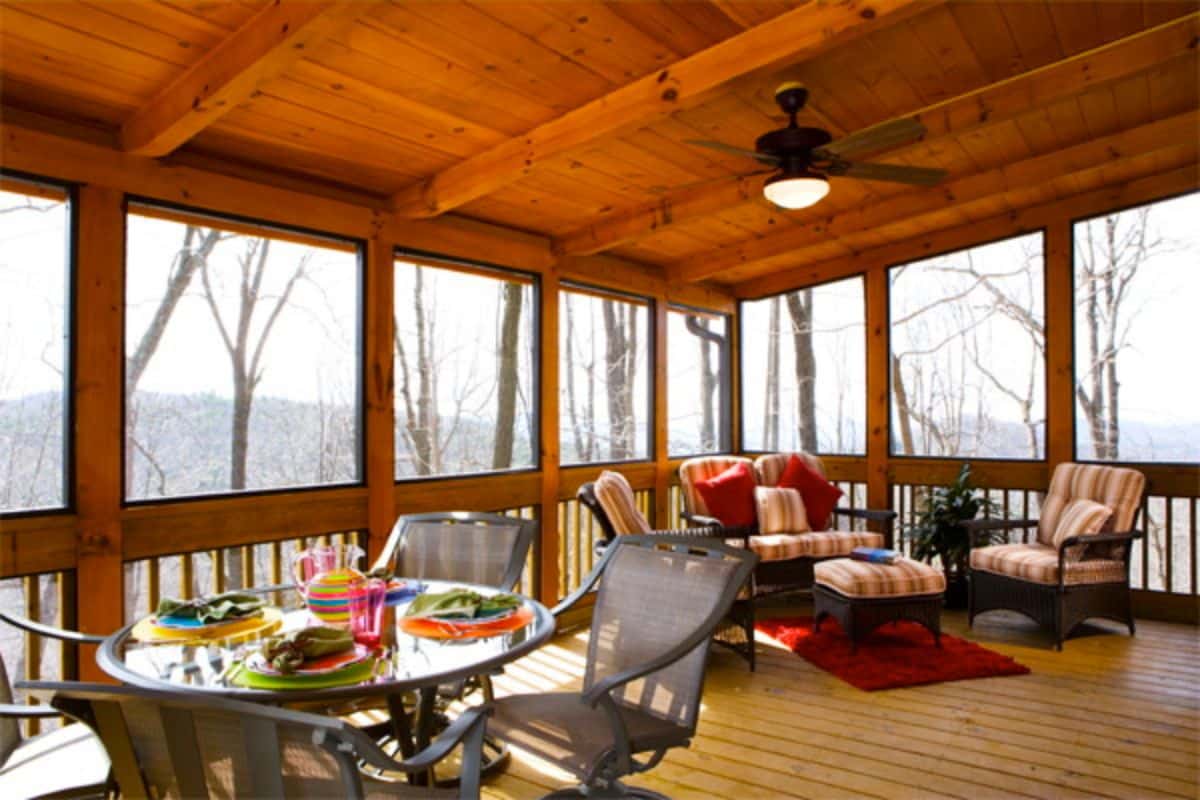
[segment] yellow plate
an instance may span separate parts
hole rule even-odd
[[[283,612],[273,607],[264,607],[260,616],[211,625],[202,630],[179,629],[162,627],[155,624],[153,616],[141,620],[134,626],[131,635],[134,640],[145,643],[202,644],[213,642],[237,642],[274,633],[281,627],[283,620]]]

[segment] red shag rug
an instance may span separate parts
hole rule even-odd
[[[756,630],[780,642],[813,664],[862,690],[871,691],[966,679],[1027,674],[1030,670],[1009,657],[945,633],[941,635],[941,649],[935,647],[932,633],[916,623],[905,621],[885,624],[859,642],[856,654],[850,655],[850,643],[835,620],[826,617],[819,633],[813,633],[811,617],[788,617],[758,621]]]

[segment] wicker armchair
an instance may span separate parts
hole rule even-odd
[[[986,611],[1003,609],[1017,611],[1054,631],[1056,650],[1079,624],[1090,618],[1107,618],[1126,624],[1132,636],[1135,632],[1129,581],[1129,565],[1132,543],[1144,535],[1135,528],[1144,501],[1145,477],[1136,470],[1096,465],[1064,463],[1056,467],[1038,520],[975,520],[966,524],[972,541],[969,575],[969,622]],[[1064,537],[1055,535],[1068,504],[1076,499],[1091,500],[1112,510],[1107,528],[1099,534]],[[1011,543],[980,546],[1000,533],[1037,528],[1035,542]]]
[[[594,606],[582,693],[564,692],[514,695],[495,701],[487,727],[514,744],[578,776],[582,786],[553,793],[548,797],[663,797],[655,793],[621,784],[621,777],[653,769],[670,748],[688,746],[697,726],[710,637],[758,560],[751,552],[689,537],[625,535],[618,538],[577,591],[554,609],[557,616],[587,594],[599,579],[600,586]]]
[[[486,712],[470,708],[438,739],[420,753],[399,763],[386,755],[364,733],[336,718],[238,701],[129,687],[94,684],[34,682],[20,685],[55,708],[94,729],[110,755],[116,779],[123,797],[193,798],[212,797],[328,798],[435,797],[479,798],[480,747],[485,727]],[[462,782],[457,792],[395,784],[363,783],[358,762],[395,772],[422,773],[450,754],[459,744],[463,744]]]

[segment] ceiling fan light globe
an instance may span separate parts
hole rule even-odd
[[[825,178],[815,174],[789,174],[785,173],[768,179],[763,186],[763,193],[766,199],[778,207],[789,210],[796,210],[806,208],[815,204],[824,198],[829,193],[829,184]]]

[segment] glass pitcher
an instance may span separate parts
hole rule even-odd
[[[366,555],[363,549],[353,544],[332,544],[313,547],[299,552],[292,558],[292,569],[297,588],[312,615],[324,624],[349,625],[349,607],[351,595],[362,588],[365,582],[365,576],[357,566]]]

